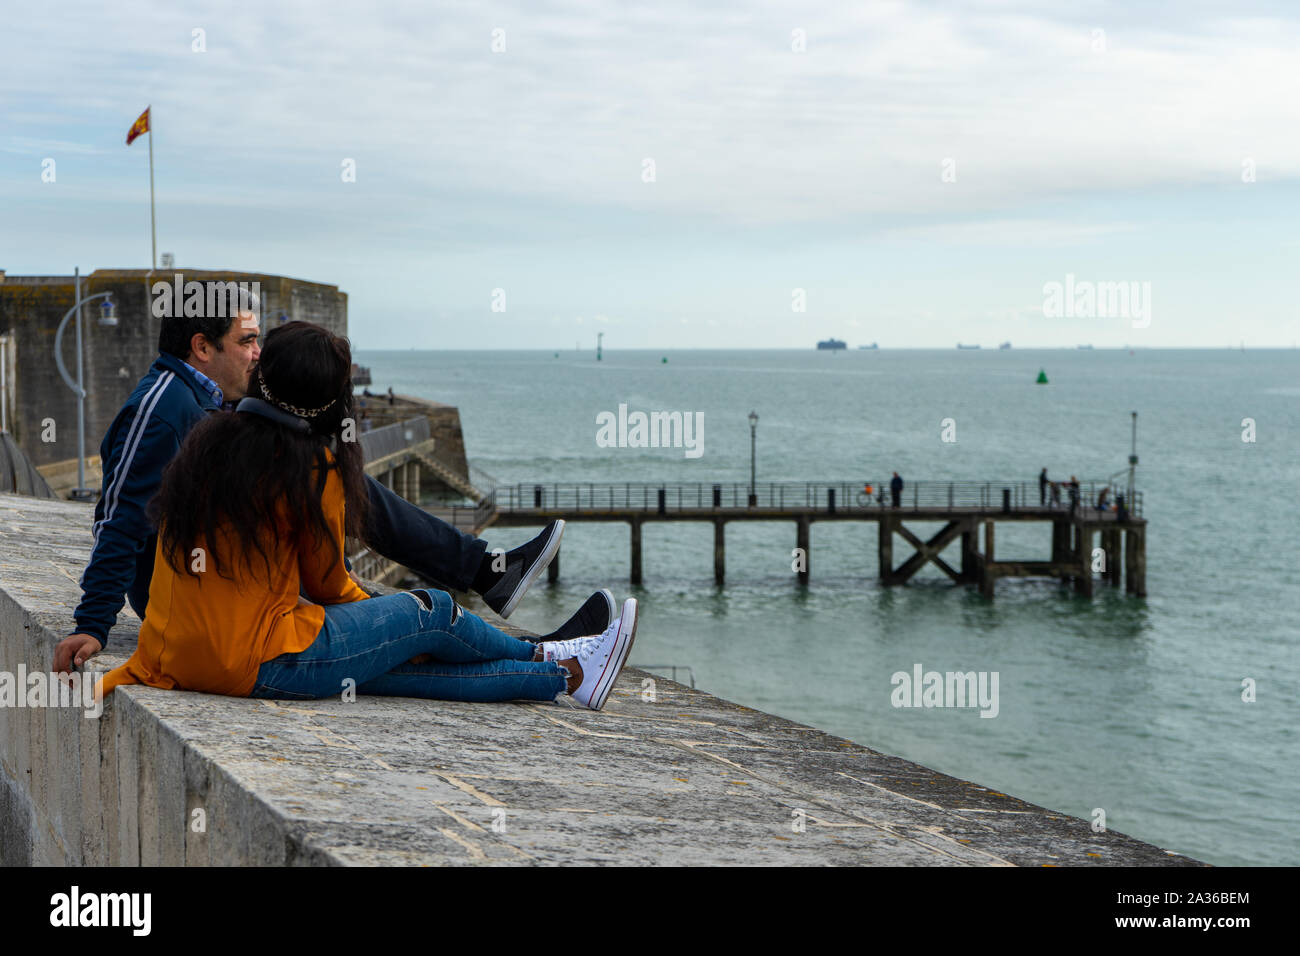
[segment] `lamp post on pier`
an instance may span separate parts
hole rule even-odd
[[[1132,411],[1132,428],[1131,451],[1129,459],[1128,503],[1131,510],[1135,507],[1134,497],[1135,493],[1135,470],[1138,463],[1136,448],[1137,418],[1139,413]]]
[[[82,298],[79,266],[74,272],[75,285],[74,290],[75,302],[60,322],[56,332],[54,349],[57,367],[65,383],[76,393],[78,400],[78,482],[70,497],[76,500],[88,500],[94,497],[94,492],[85,487],[85,414],[84,410],[86,393],[83,387],[83,357],[81,319],[81,306],[101,298],[99,325],[109,327],[117,325],[111,291]],[[77,376],[74,383],[63,361],[61,344],[65,326],[75,313],[77,317],[76,330],[76,348]]]
[[[757,503],[756,486],[756,429],[759,416],[752,410],[748,417],[751,428],[751,479],[748,500],[748,507],[756,507]]]

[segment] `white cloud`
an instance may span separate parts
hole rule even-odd
[[[802,332],[764,312],[782,288],[805,282],[831,322],[919,302],[897,334],[925,336],[953,315],[1021,308],[1054,265],[1027,261],[1043,247],[1071,247],[1060,271],[1116,268],[1090,253],[1154,257],[1133,267],[1166,279],[1189,328],[1192,308],[1219,322],[1215,264],[1241,261],[1242,235],[1267,246],[1286,225],[1262,221],[1257,196],[1300,170],[1300,125],[1293,120],[1300,27],[1291,8],[1239,0],[1226,9],[1194,0],[1173,7],[1098,2],[1074,9],[1043,2],[802,4],[755,1],[733,11],[675,0],[637,10],[606,3],[505,2],[490,7],[313,3],[180,7],[125,0],[115,4],[63,3],[57,17],[10,17],[0,35],[0,204],[0,265],[44,271],[63,261],[125,266],[148,255],[146,143],[124,147],[126,130],[147,104],[155,110],[159,245],[189,263],[270,270],[341,284],[356,315],[393,316],[431,301],[478,315],[483,288],[508,282],[522,342],[530,308],[575,325],[599,323],[649,338],[689,313],[692,337],[742,315],[748,342],[774,345]],[[1235,272],[1229,299],[1252,292],[1251,315],[1289,316],[1278,263],[1260,259],[1256,273]],[[1220,230],[1221,209],[1186,205],[1219,187],[1240,189],[1238,230]],[[1247,194],[1239,181],[1243,158],[1256,162],[1259,182]],[[40,182],[40,158],[58,158],[58,185]],[[966,248],[1022,249],[1028,256],[971,256]],[[908,265],[933,263],[939,281],[917,279]],[[807,31],[807,53],[790,52],[790,30]],[[190,52],[192,28],[206,29],[207,53]],[[492,28],[506,29],[507,52],[490,52]],[[356,159],[357,183],[340,181],[342,159]],[[437,331],[479,342],[474,324]],[[655,159],[657,182],[641,181],[642,158]],[[1106,53],[1091,50],[1093,28],[1106,29]],[[955,161],[955,182],[941,179],[945,158]]]
[[[993,219],[893,228],[882,233],[885,239],[906,240],[965,245],[1073,245],[1118,234],[1132,232],[1138,228],[1135,224],[1122,222],[1106,223],[1077,223],[1048,219]]]
[[[502,5],[491,10],[408,7],[391,11],[350,4],[215,8],[207,14],[129,2],[112,7],[73,4],[68,14],[85,28],[68,32],[59,20],[20,18],[6,24],[4,93],[31,97],[31,76],[42,76],[40,99],[64,114],[119,115],[122,135],[145,103],[152,100],[165,161],[225,164],[235,180],[283,195],[287,179],[305,193],[332,189],[341,157],[355,156],[366,188],[393,196],[449,189],[707,216],[754,224],[904,213],[972,213],[1079,191],[1233,180],[1245,155],[1257,159],[1261,175],[1292,175],[1300,165],[1300,125],[1292,122],[1298,28],[1294,20],[1188,16],[1187,26],[1151,22],[1120,7],[1099,10],[1108,52],[1091,52],[1091,26],[1024,3],[955,8],[899,3],[819,8],[769,3],[753,18],[681,2],[638,13],[611,6]],[[52,134],[29,120],[18,123],[9,146]],[[788,32],[798,25],[809,32],[807,53],[790,53]],[[655,158],[659,180],[650,186],[639,179],[643,156]],[[208,53],[190,53],[190,29],[206,28]],[[492,27],[507,30],[507,52],[489,52]],[[956,160],[957,182],[940,183],[939,162]]]

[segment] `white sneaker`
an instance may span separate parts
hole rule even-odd
[[[561,661],[576,657],[582,646],[594,636],[598,636],[619,618],[613,594],[607,589],[602,588],[589,597],[579,610],[559,628],[545,639],[538,642],[542,652],[541,661]],[[568,638],[553,637],[564,634],[574,635]]]
[[[542,661],[557,662],[577,657],[584,647],[590,642],[599,638],[599,636],[586,636],[558,641],[547,641],[539,643],[543,654]]]
[[[593,710],[601,710],[627,658],[634,641],[637,623],[637,601],[629,598],[624,603],[620,617],[600,636],[585,639],[575,655],[583,671],[582,683],[571,695],[575,701]]]

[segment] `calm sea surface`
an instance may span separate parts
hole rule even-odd
[[[1126,467],[1132,410],[1139,412],[1138,485],[1145,492],[1149,597],[1139,600],[1099,585],[1094,599],[1079,598],[1052,581],[1000,582],[992,604],[949,582],[933,564],[904,587],[883,590],[876,581],[875,524],[814,523],[810,589],[802,590],[791,571],[794,523],[732,523],[727,526],[727,585],[713,585],[711,525],[655,522],[644,527],[644,587],[630,588],[627,524],[570,524],[564,538],[561,582],[537,585],[511,620],[538,630],[552,629],[598,586],[640,600],[643,614],[632,664],[690,666],[700,689],[1088,820],[1102,807],[1108,827],[1215,864],[1300,863],[1300,704],[1300,454],[1300,352],[1292,351],[809,351],[607,351],[515,352],[358,351],[376,385],[459,406],[469,459],[504,482],[749,481],[751,409],[758,413],[758,481],[855,480],[898,472],[910,480],[1034,479],[1044,465],[1053,477],[1103,478]],[[893,707],[891,674],[923,670],[998,672],[999,713],[989,720],[973,709]],[[689,460],[680,449],[598,447],[597,415],[628,410],[703,412],[703,455]],[[1051,543],[1047,524],[998,528],[998,557],[1046,557]],[[536,532],[527,529],[490,529],[490,545],[511,548]],[[941,441],[942,421],[955,420],[956,442]],[[1255,421],[1256,441],[1243,442],[1243,419]],[[1254,681],[1256,701],[1242,701],[1246,679]],[[1033,383],[1041,367],[1051,385]]]

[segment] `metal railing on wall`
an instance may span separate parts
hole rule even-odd
[[[413,444],[428,440],[430,436],[429,420],[425,417],[421,416],[360,433],[358,437],[362,448],[364,459],[367,463],[401,451]]]

